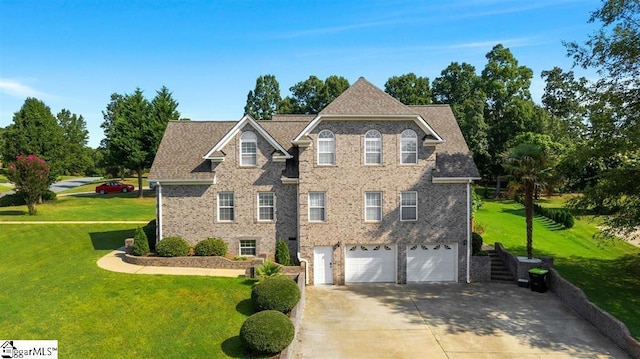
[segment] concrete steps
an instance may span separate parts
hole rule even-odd
[[[496,282],[501,282],[514,284],[517,282],[495,250],[489,250],[488,252],[491,259],[491,281]]]

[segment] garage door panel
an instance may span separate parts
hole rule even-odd
[[[348,245],[345,257],[345,282],[396,282],[396,252],[394,247],[389,245]]]
[[[407,246],[407,281],[412,282],[447,281],[456,281],[457,244],[428,244],[426,245],[413,245]]]

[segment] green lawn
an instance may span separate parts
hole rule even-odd
[[[585,291],[590,300],[625,323],[636,338],[640,339],[640,297],[637,292],[640,287],[640,249],[625,242],[599,239],[593,236],[598,233],[595,220],[585,216],[576,221],[574,228],[566,229],[543,217],[534,218],[533,240],[534,256],[555,256],[555,266],[561,275]],[[485,230],[483,237],[486,244],[500,242],[510,251],[519,255],[526,255],[526,238],[524,212],[523,206],[513,201],[485,201],[482,208],[476,213],[476,221],[484,226]],[[559,206],[560,202],[552,199],[548,205]]]
[[[125,238],[133,235],[134,227],[123,225],[1,225],[0,230],[2,289],[0,293],[0,338],[21,339],[58,339],[61,358],[195,358],[244,357],[238,337],[240,326],[251,312],[250,295],[252,281],[238,278],[226,278],[120,274],[97,268],[96,261],[113,249],[121,246]]]
[[[112,221],[120,220],[133,221],[147,221],[153,219],[155,215],[155,199],[152,192],[147,191],[148,197],[137,199],[137,192],[124,194],[114,194],[100,195],[96,194],[59,196],[56,200],[44,203],[36,206],[38,212],[37,216],[28,216],[27,206],[5,207],[0,207],[0,222],[5,221]]]

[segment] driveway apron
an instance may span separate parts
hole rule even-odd
[[[302,324],[296,342],[294,358],[629,358],[626,354],[592,325],[578,316],[552,293],[537,293],[514,285],[495,283],[472,284],[435,284],[403,285],[387,284],[308,287]]]

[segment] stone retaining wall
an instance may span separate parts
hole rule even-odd
[[[300,290],[300,300],[292,310],[290,314],[290,318],[295,328],[295,333],[294,338],[290,345],[282,351],[279,357],[281,359],[292,359],[295,351],[295,346],[297,343],[298,336],[302,320],[303,311],[304,311],[306,297],[305,294],[305,272],[303,266],[297,267],[300,271],[297,277],[297,283]]]
[[[606,336],[633,357],[640,359],[640,343],[630,333],[628,329],[624,324],[614,317],[591,302],[582,290],[572,284],[562,277],[555,269],[551,268],[547,278],[550,290],[563,302],[596,327]]]
[[[134,256],[129,254],[125,254],[124,261],[132,264],[144,266],[177,267],[208,268],[233,269],[247,269],[251,267],[260,265],[264,262],[262,258],[255,258],[251,260],[243,261],[234,261],[224,257],[214,256],[197,256],[175,257],[138,256]]]
[[[491,282],[491,258],[488,256],[472,256],[471,259],[471,268],[470,266],[471,274],[470,272],[472,282]]]

